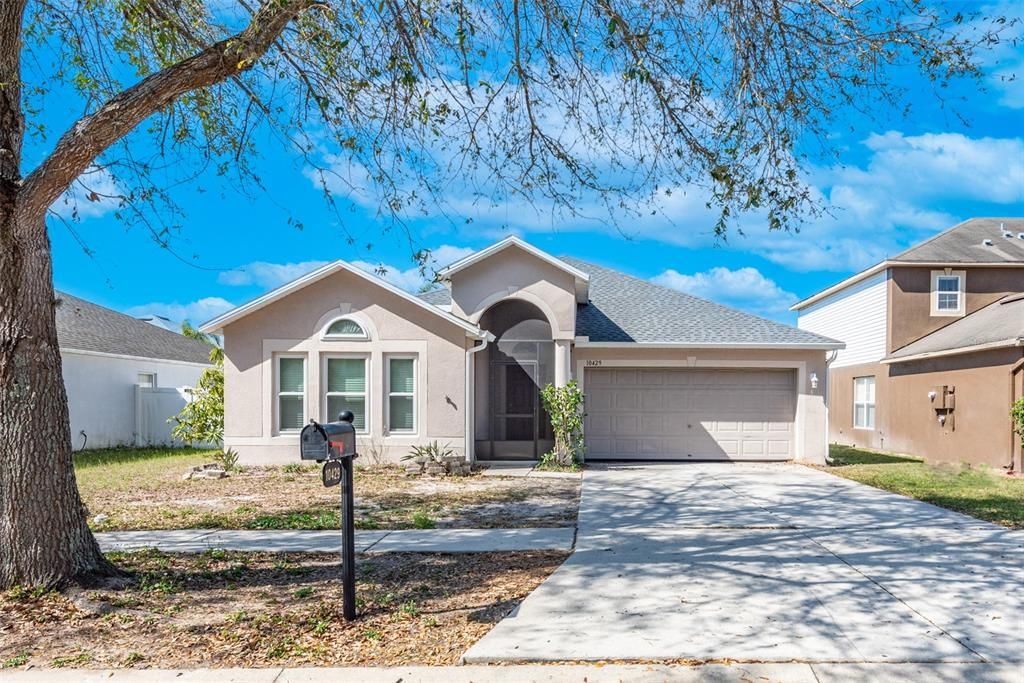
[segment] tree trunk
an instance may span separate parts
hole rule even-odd
[[[87,583],[97,577],[119,573],[102,554],[88,526],[74,475],[67,405],[56,332],[50,248],[43,215],[27,217],[16,208],[16,196],[0,197],[0,417],[0,588],[14,585],[55,586],[70,582]]]

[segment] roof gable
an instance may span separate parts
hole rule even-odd
[[[202,342],[162,328],[119,312],[59,291],[56,294],[58,302],[55,312],[59,348],[68,351],[77,351],[193,363],[210,364],[210,346]]]
[[[1024,218],[972,218],[954,226],[892,257],[890,261],[911,263],[924,262],[930,263],[939,262],[954,264],[967,263],[1024,263]]]
[[[573,265],[564,259],[555,257],[515,236],[510,236],[486,248],[469,255],[447,266],[438,272],[438,276],[447,279],[456,273],[485,260],[509,248],[517,248],[541,260],[570,275],[574,278],[576,298],[581,304],[587,300],[590,277],[588,273]]]
[[[276,301],[340,271],[348,272],[417,306],[432,313],[465,330],[467,334],[477,337],[481,335],[479,328],[471,323],[455,316],[387,282],[379,277],[342,260],[337,260],[279,287],[247,303],[233,309],[203,324],[199,330],[209,333],[220,331],[223,327],[267,306]]]

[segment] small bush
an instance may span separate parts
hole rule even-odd
[[[540,467],[551,469],[577,469],[584,449],[583,429],[585,414],[583,410],[584,396],[574,379],[561,388],[549,384],[542,389],[541,396],[545,410],[550,418],[554,439],[554,449],[542,457]]]
[[[228,449],[220,452],[214,456],[214,460],[227,472],[236,472],[241,470],[238,464],[239,460],[239,453],[233,449]]]
[[[411,520],[414,527],[418,529],[432,529],[436,528],[436,523],[425,511],[417,511],[412,514]]]

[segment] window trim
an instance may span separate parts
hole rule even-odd
[[[961,317],[965,315],[966,305],[966,270],[943,269],[931,271],[930,303],[930,316],[935,317]],[[944,309],[939,307],[939,299],[941,294],[957,294],[957,309]],[[956,278],[958,286],[956,292],[939,290],[939,281],[946,278]]]
[[[854,429],[868,431],[873,431],[876,429],[877,417],[877,398],[876,396],[877,384],[876,376],[871,375],[867,376],[853,377],[853,400],[852,404],[853,408],[852,423]],[[858,401],[858,385],[861,380],[871,380],[871,400]],[[868,411],[867,407],[870,406],[874,409],[870,426],[862,425],[857,425],[857,410],[858,406],[865,406],[864,413],[866,419],[868,415]]]
[[[385,435],[415,436],[419,434],[420,419],[418,405],[418,396],[420,385],[418,374],[419,370],[418,354],[405,353],[385,354],[384,366],[385,364],[384,391],[385,398],[383,409],[384,415]],[[390,402],[392,397],[412,397],[413,430],[392,430],[390,420]],[[413,392],[392,392],[390,383],[391,375],[391,364],[392,360],[413,360]]]
[[[322,340],[369,341],[371,336],[367,330],[367,325],[353,316],[349,315],[343,315],[331,319],[323,328],[321,336]],[[360,334],[350,333],[352,334],[330,333],[327,331],[335,324],[342,321],[350,321],[356,324],[362,331]]]
[[[369,353],[353,353],[331,352],[322,354],[321,374],[322,402],[321,409],[326,423],[335,420],[337,416],[328,415],[328,396],[363,396],[365,413],[364,428],[355,432],[363,435],[371,433],[371,420],[372,416],[371,403],[372,386],[371,357]],[[364,361],[364,390],[361,394],[357,392],[329,392],[328,387],[328,367],[330,359],[358,359]]]
[[[275,353],[274,358],[274,433],[281,435],[291,435],[300,433],[308,416],[308,364],[307,355],[302,353]],[[303,363],[303,388],[301,392],[282,392],[280,385],[280,365],[282,359],[300,359]],[[295,429],[282,429],[281,421],[280,398],[283,396],[299,396],[302,400],[303,425]]]

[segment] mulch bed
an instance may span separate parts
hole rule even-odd
[[[338,557],[322,554],[286,553],[242,553],[213,550],[200,554],[168,554],[152,551],[111,555],[118,565],[133,573],[129,587],[82,590],[69,594],[14,590],[0,595],[0,666],[103,668],[119,667],[162,668],[451,664],[560,565],[568,553],[552,551],[464,554],[395,553],[359,556],[357,563],[359,618],[350,624],[342,618]]]

